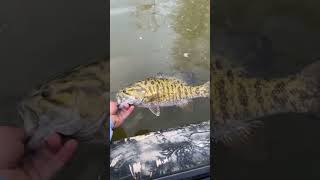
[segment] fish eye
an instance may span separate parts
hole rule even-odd
[[[50,96],[50,92],[48,90],[44,90],[43,92],[42,90],[41,96],[45,98]]]

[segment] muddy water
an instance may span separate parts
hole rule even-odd
[[[116,91],[134,82],[156,74],[160,72],[169,74],[176,72],[184,72],[192,75],[191,81],[196,84],[201,84],[209,80],[210,46],[209,40],[210,38],[210,4],[208,0],[164,0],[160,1],[154,0],[111,0],[110,19],[110,48],[111,58],[110,71],[111,99],[115,101],[115,95]],[[175,107],[161,108],[161,113],[160,117],[156,117],[147,109],[137,108],[130,118],[126,121],[122,127],[114,132],[114,139],[117,139],[156,130],[170,128],[193,123],[209,120],[209,101],[204,99],[199,99],[192,102],[193,107],[186,110]]]

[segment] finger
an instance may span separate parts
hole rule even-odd
[[[52,134],[46,139],[46,140],[48,147],[52,152],[57,152],[61,147],[62,146],[61,141],[61,137],[56,133]]]
[[[67,141],[64,145],[59,151],[56,155],[55,159],[58,161],[59,161],[63,164],[64,164],[68,161],[70,160],[76,149],[78,145],[78,142],[77,141],[72,139],[72,140]]]
[[[10,137],[10,139],[18,140],[20,141],[24,141],[25,137],[25,133],[24,129],[15,127],[5,126],[0,126],[0,136],[3,137]]]
[[[17,166],[24,154],[25,148],[24,150],[24,145],[22,142],[16,141],[12,141],[12,138],[11,141],[5,142],[0,142],[1,143],[5,146],[2,147],[1,145],[0,150],[0,169],[13,168],[14,168]]]
[[[38,167],[38,172],[41,173],[41,177],[43,177],[43,179],[49,179],[67,163],[71,158],[75,151],[78,144],[77,141],[73,140],[69,140],[62,146],[56,154],[53,154],[51,158],[49,159],[48,160],[44,166],[42,166]]]
[[[11,168],[16,166],[19,159],[23,156],[24,152],[24,137],[25,137],[23,129],[14,127],[4,126],[0,126],[0,144],[2,145],[0,148],[0,169],[3,168]]]
[[[110,101],[110,114],[115,114],[117,112],[118,108],[117,107],[117,103],[113,101]]]
[[[127,103],[125,103],[124,106],[125,109],[128,109],[129,108],[129,104]]]
[[[119,120],[120,118],[121,123],[133,112],[134,108],[134,106],[130,106],[127,110],[124,110],[120,111],[119,116]]]

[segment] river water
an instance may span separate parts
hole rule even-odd
[[[171,74],[175,72],[182,72],[192,75],[192,82],[195,84],[201,84],[209,81],[210,47],[210,2],[207,0],[164,0],[160,1],[156,0],[110,0],[110,56],[110,78],[111,100],[115,100],[115,94],[118,90],[127,86],[134,82],[159,73]],[[210,116],[208,99],[198,99],[193,101],[187,110],[176,107],[160,108],[161,114],[158,118],[147,109],[136,108],[134,112],[126,121],[121,128],[114,131],[114,140],[135,135],[157,130],[171,128],[193,123],[209,120]]]

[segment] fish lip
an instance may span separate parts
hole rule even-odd
[[[37,125],[35,123],[39,121],[39,117],[37,113],[31,108],[26,105],[22,103],[18,106],[18,111],[19,117],[23,122],[25,131],[26,131],[27,138],[31,136],[32,136],[33,132]]]
[[[118,108],[121,109],[124,107],[125,102],[121,102],[123,103],[118,104]]]
[[[123,108],[125,104],[129,104],[127,105],[132,106],[135,104],[127,102],[123,102],[117,105],[119,109],[122,109]]]

